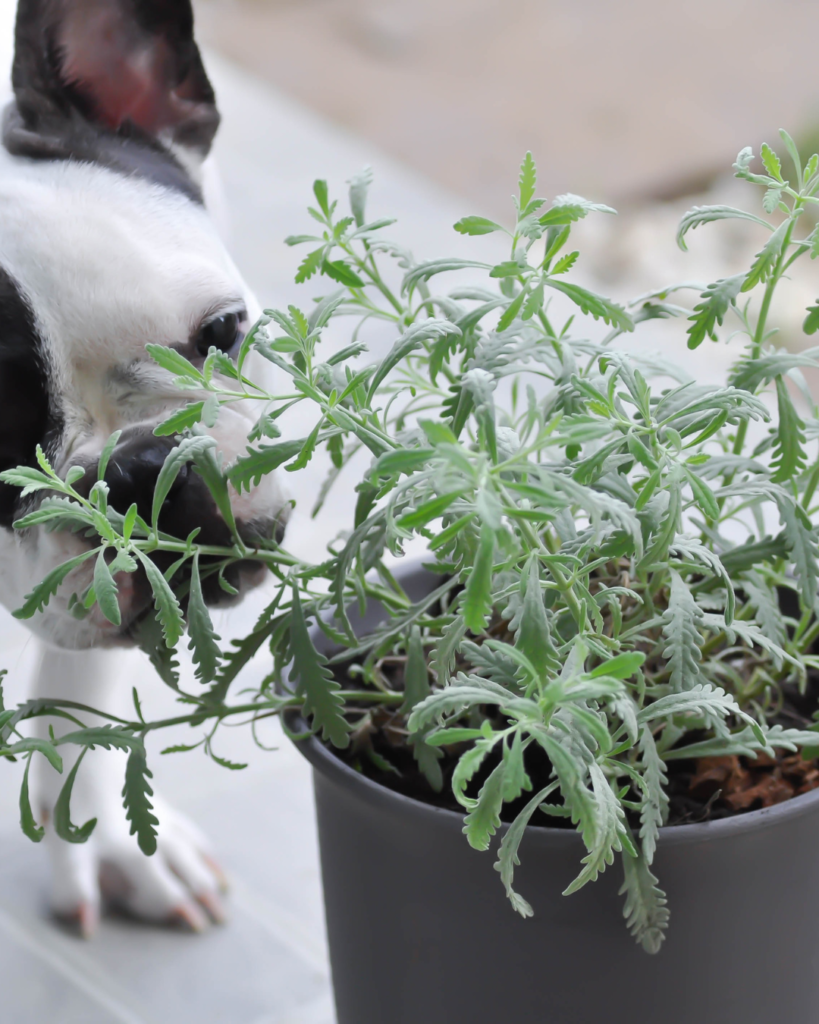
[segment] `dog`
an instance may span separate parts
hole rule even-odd
[[[34,464],[39,444],[59,474],[78,464],[94,475],[104,443],[116,429],[122,432],[106,471],[114,507],[147,506],[169,442],[153,435],[153,428],[187,400],[146,353],[147,342],[171,346],[196,363],[213,346],[232,356],[259,310],[207,211],[208,155],[220,120],[213,91],[194,41],[191,0],[20,0],[16,22],[11,99],[4,113],[0,154],[0,469]],[[157,854],[144,858],[130,835],[121,805],[122,773],[89,765],[78,776],[72,800],[75,815],[99,818],[92,840],[84,845],[63,843],[46,825],[54,911],[90,935],[99,919],[103,890],[134,916],[153,921],[181,920],[197,930],[222,917],[219,871],[197,829],[159,801],[160,834]],[[117,688],[117,648],[133,644],[134,624],[151,609],[150,588],[139,575],[119,591],[122,625],[116,627],[95,611],[80,621],[70,612],[69,597],[91,583],[93,560],[74,572],[31,626],[44,645],[34,696],[60,697],[105,710]],[[34,583],[91,542],[74,532],[12,529],[24,508],[19,490],[3,483],[0,487],[0,600],[13,611]],[[164,527],[185,537],[197,526],[205,543],[224,543],[230,536],[200,477],[189,472],[170,497]],[[274,480],[268,479],[248,495],[232,495],[235,519],[248,538],[280,532],[286,506]],[[257,411],[239,404],[223,409],[211,432],[226,463],[242,452]],[[48,823],[63,777],[44,770],[35,801]],[[259,581],[259,566],[249,565],[232,580],[241,594]],[[217,587],[205,597],[227,596]]]

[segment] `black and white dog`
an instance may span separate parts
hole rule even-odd
[[[152,436],[153,427],[184,401],[167,375],[146,356],[145,343],[169,345],[196,362],[214,345],[231,354],[258,310],[205,208],[207,157],[220,119],[194,38],[190,0],[19,0],[11,101],[5,110],[0,165],[0,469],[32,463],[39,443],[61,473],[73,465],[95,466],[106,439],[117,429],[123,431],[106,476],[115,508],[147,504],[168,443]],[[74,793],[76,817],[100,819],[90,844],[70,845],[47,833],[53,872],[53,905],[58,914],[76,918],[86,934],[93,929],[106,883],[132,913],[151,920],[181,918],[197,929],[220,914],[218,873],[194,828],[161,804],[159,853],[144,858],[129,835],[120,804],[121,772],[81,772]],[[129,629],[150,602],[145,582],[120,587],[121,629],[93,614],[80,622],[69,613],[68,598],[90,581],[79,576],[71,577],[32,626],[45,645],[34,696],[59,696],[103,708],[118,684],[117,653],[103,649],[129,644]],[[11,529],[19,510],[19,490],[0,484],[0,599],[10,609],[18,608],[32,584],[88,542],[74,534]],[[190,473],[172,497],[167,529],[186,534],[199,525],[202,538],[226,539],[226,529],[198,476]],[[271,480],[249,495],[233,496],[239,527],[255,535],[275,530],[284,503]],[[243,450],[254,411],[231,405],[212,432],[226,462]],[[52,772],[43,777],[37,799],[47,821],[61,780]],[[253,568],[236,581],[245,590],[259,579]]]

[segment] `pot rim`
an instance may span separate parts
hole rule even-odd
[[[297,712],[288,715],[288,727],[294,735],[306,735],[305,740],[293,740],[294,744],[316,771],[348,789],[352,788],[368,804],[376,809],[401,809],[413,817],[437,818],[440,823],[450,828],[463,829],[463,815],[393,790],[357,771],[340,759],[314,735],[310,734],[306,723]],[[778,826],[816,811],[819,806],[819,788],[775,805],[707,822],[665,826],[659,830],[659,844],[664,847],[721,840]],[[581,843],[579,833],[572,829],[529,824],[526,829],[527,836],[540,838],[550,846],[563,846]],[[497,832],[502,835],[509,825],[502,822]]]

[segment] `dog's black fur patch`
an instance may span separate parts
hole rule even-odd
[[[15,31],[15,55],[12,73],[15,99],[4,115],[3,143],[12,154],[42,159],[70,159],[96,163],[127,175],[136,175],[177,190],[201,203],[201,191],[157,134],[201,156],[207,155],[219,123],[214,94],[193,37],[193,16],[190,0],[101,0],[76,4],[69,0],[20,0]],[[105,74],[106,58],[124,66],[145,45],[157,52],[151,64],[149,83],[160,109],[157,123],[140,123],[128,117],[113,125],[105,116],[105,106],[110,100]],[[95,12],[115,18],[119,32],[110,44],[106,36],[87,41],[90,54],[101,48],[99,77],[73,79],[67,68],[70,58],[65,39],[76,39],[84,17],[93,19]],[[121,55],[115,47],[127,47]]]
[[[13,278],[0,267],[0,471],[23,465],[36,466],[36,444],[47,448],[49,439],[58,433],[59,412],[51,406],[48,373],[44,357],[44,348],[30,307]],[[0,482],[0,526],[10,528],[16,516],[20,489]]]

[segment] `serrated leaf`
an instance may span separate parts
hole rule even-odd
[[[144,746],[140,743],[132,748],[126,763],[124,787],[122,793],[126,817],[130,824],[130,835],[136,835],[140,850],[147,856],[154,855],[157,847],[157,828],[159,821],[153,812],[153,805],[150,799],[153,795],[153,790],[148,780],[154,777],[148,767]]]
[[[438,685],[444,687],[449,681],[459,646],[467,631],[467,627],[461,615],[455,617],[449,625],[445,627],[441,637],[437,643],[433,653],[433,665],[436,675]]]
[[[422,643],[420,630],[418,626],[413,626],[411,632],[407,650],[407,659],[404,671],[404,700],[401,706],[401,712],[408,715],[415,706],[427,697],[431,693],[426,657]]]
[[[296,459],[285,467],[286,472],[296,472],[306,467],[314,454],[322,421],[320,420],[306,440]]]
[[[164,369],[172,373],[177,377],[189,380],[204,385],[205,380],[201,372],[185,357],[174,349],[165,346],[153,344],[147,344],[144,349],[156,363]]]
[[[520,614],[515,616],[509,627],[515,630],[515,647],[523,653],[536,670],[536,674],[542,684],[559,673],[560,666],[543,600],[540,577],[540,564],[537,556],[532,556],[528,561],[520,583],[523,592]]]
[[[559,275],[567,272],[573,267],[579,256],[579,251],[576,250],[561,257],[550,271],[551,275]]]
[[[625,878],[620,894],[626,894],[624,914],[629,931],[649,954],[655,954],[659,952],[664,940],[670,917],[664,892],[658,886],[658,881],[648,868],[643,857],[634,858],[626,855],[622,858]]]
[[[536,166],[531,152],[527,151],[520,168],[519,181],[519,208],[521,212],[525,210],[531,200],[534,196],[536,185],[537,175]]]
[[[495,545],[495,533],[491,526],[485,523],[481,527],[479,545],[473,565],[465,586],[461,607],[461,613],[467,628],[477,636],[483,632],[492,604],[492,579]]]
[[[314,276],[324,261],[325,250],[325,246],[322,245],[305,256],[300,264],[295,277],[295,283],[300,284],[305,282]]]
[[[659,755],[651,728],[645,723],[639,728],[639,749],[641,754],[642,772],[645,788],[641,793],[640,832],[643,854],[648,865],[652,863],[658,839],[659,830],[665,823],[668,811],[669,801],[666,791],[668,781],[665,764]]]
[[[803,422],[796,411],[783,378],[779,375],[776,379],[776,388],[778,404],[778,423],[776,431],[771,468],[774,472],[771,479],[776,483],[784,483],[791,480],[803,470],[807,462],[807,454],[805,450],[806,436]]]
[[[588,766],[595,800],[595,826],[593,843],[588,847],[588,854],[582,859],[583,869],[575,879],[564,891],[563,895],[569,895],[577,891],[589,882],[593,882],[606,867],[612,864],[615,852],[621,851],[626,830],[625,814],[621,805],[602,769],[596,762]]]
[[[350,741],[350,727],[343,715],[343,701],[338,696],[340,686],[327,666],[327,658],[316,649],[307,629],[298,588],[294,586],[291,622],[290,643],[293,660],[290,677],[297,683],[297,692],[304,697],[303,711],[306,717],[312,720],[314,728],[321,731],[323,737],[338,748],[346,748]]]
[[[776,497],[780,515],[780,520],[784,528],[785,542],[792,558],[804,606],[810,608],[815,606],[819,589],[819,565],[817,561],[819,554],[816,531],[811,521],[799,505],[795,504],[789,495],[777,493]]]
[[[671,672],[670,679],[671,688],[676,692],[692,689],[703,682],[700,666],[703,639],[700,631],[703,613],[681,576],[671,568],[669,572],[671,582],[667,609],[662,616],[664,636],[666,643],[663,653]]]
[[[190,403],[173,414],[157,426],[154,430],[155,436],[171,436],[181,432],[188,428],[192,427],[201,420],[204,406],[204,401]]]
[[[56,489],[54,479],[34,468],[22,466],[0,472],[0,480],[4,483],[23,489],[21,496],[25,496],[36,491],[45,489],[52,490]]]
[[[768,174],[779,181],[783,181],[781,170],[781,163],[779,158],[775,152],[764,142],[761,147],[761,158],[764,166]]]
[[[118,588],[105,558],[106,550],[104,547],[98,554],[95,564],[93,580],[94,592],[98,606],[107,620],[117,626],[121,626],[121,612],[117,596]]]
[[[524,756],[524,750],[521,730],[516,730],[511,745],[503,745],[503,760],[505,765],[503,795],[504,802],[512,802],[518,799],[524,791],[532,791],[532,783],[525,769]]]
[[[726,313],[738,295],[746,278],[745,273],[733,277],[719,280],[708,286],[700,297],[702,301],[694,306],[694,311],[689,318],[691,325],[688,329],[688,349],[695,349],[708,337],[715,341],[717,340],[716,325],[722,326]]]
[[[741,292],[747,292],[759,283],[767,281],[775,266],[781,254],[786,235],[791,225],[789,220],[784,220],[776,229],[762,248],[756,255],[755,259],[741,287]]]
[[[763,197],[762,203],[764,211],[770,214],[774,213],[778,207],[782,199],[782,190],[778,188],[771,188],[766,191]]]
[[[156,528],[163,504],[168,497],[183,466],[194,459],[194,454],[205,449],[215,447],[216,443],[215,439],[209,436],[195,436],[183,438],[178,445],[170,450],[156,479],[152,503],[152,524]]]
[[[182,610],[176,597],[162,572],[158,568],[152,560],[136,548],[135,553],[142,564],[151,587],[156,609],[156,619],[161,625],[167,648],[174,648],[184,632],[184,620]]]
[[[804,366],[819,368],[819,348],[814,348],[792,353],[783,349],[756,358],[748,357],[739,360],[731,370],[729,381],[733,386],[754,392],[763,384],[768,383],[780,374],[785,374],[792,369]]]
[[[193,662],[196,667],[195,674],[202,684],[215,680],[221,659],[221,651],[218,643],[221,638],[216,634],[203,596],[200,573],[199,554],[197,550],[193,558],[187,611],[189,638],[188,648],[193,652]]]
[[[766,221],[755,215],[743,210],[723,205],[694,207],[685,214],[681,220],[677,234],[677,243],[682,250],[687,251],[685,237],[688,232],[704,224],[725,219],[740,219],[753,222],[772,230],[772,226]]]
[[[406,329],[395,342],[387,355],[379,365],[370,382],[367,399],[367,404],[371,403],[380,384],[394,367],[425,341],[452,334],[460,335],[460,330],[456,325],[447,320],[430,318],[418,321]]]
[[[340,260],[333,261],[325,259],[322,265],[322,273],[348,288],[363,288],[365,283],[359,275],[349,266],[344,261]]]
[[[558,226],[565,226],[584,218],[591,212],[603,212],[613,214],[617,211],[603,204],[595,203],[574,194],[568,193],[556,197],[550,209],[538,218],[539,225],[547,227]]]
[[[513,299],[500,318],[496,328],[499,333],[505,331],[514,321],[521,309],[523,302],[527,295],[526,289],[522,289]]]
[[[463,491],[454,491],[429,500],[423,503],[411,512],[407,513],[397,520],[396,525],[403,530],[411,530],[425,525],[441,516],[457,498],[462,495]]]
[[[453,258],[443,258],[429,261],[425,261],[414,266],[407,272],[402,283],[402,292],[406,293],[412,290],[422,282],[428,281],[431,277],[441,273],[473,268],[487,270],[491,270],[491,264],[472,260]]]
[[[494,867],[500,874],[506,893],[514,909],[524,918],[533,917],[533,910],[530,904],[513,889],[514,868],[520,864],[518,851],[526,829],[535,811],[556,788],[556,784],[552,784],[539,792],[530,800],[508,828],[501,842],[498,854],[498,859]]]
[[[27,619],[32,617],[38,612],[42,611],[49,601],[56,593],[60,585],[72,571],[87,560],[95,555],[99,549],[95,548],[71,559],[49,572],[44,578],[26,597],[23,606],[12,613],[17,619]]]
[[[506,765],[502,760],[494,769],[486,780],[481,789],[474,807],[466,817],[463,831],[470,845],[475,849],[483,851],[488,849],[491,838],[500,824],[500,811],[503,801]]]
[[[308,438],[301,438],[270,445],[262,445],[252,448],[248,446],[246,455],[239,457],[227,472],[228,479],[238,493],[244,490],[249,491],[260,483],[261,479],[283,464],[299,454]]]
[[[634,323],[626,311],[619,305],[611,300],[595,294],[576,284],[558,280],[551,277],[545,277],[544,284],[564,293],[580,308],[582,312],[590,315],[595,319],[602,319],[606,323],[621,330],[629,332],[634,331]]]

